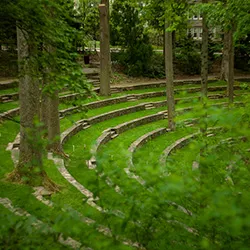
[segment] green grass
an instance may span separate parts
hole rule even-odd
[[[14,102],[0,103],[0,113],[6,112],[7,111],[18,107],[18,102],[16,101],[12,101]]]
[[[54,181],[62,187],[61,192],[53,195],[51,199],[56,205],[55,209],[50,208],[36,200],[34,196],[31,193],[33,192],[32,188],[27,186],[9,183],[1,179],[0,186],[0,197],[7,197],[12,201],[14,206],[22,208],[43,221],[54,224],[58,217],[65,216],[67,219],[67,213],[59,211],[58,208],[65,208],[70,207],[91,218],[105,223],[105,218],[97,211],[84,202],[83,195],[79,192],[62,177],[56,168],[51,162],[47,161],[45,165],[46,167],[46,171],[53,181]],[[0,177],[3,178],[5,174],[11,172],[14,167],[10,156],[10,152],[4,151],[9,141],[13,141],[18,131],[18,124],[8,121],[1,124],[1,135],[0,139],[1,151],[1,160]],[[98,246],[99,242],[104,242],[110,246],[114,244],[112,240],[107,238],[93,228],[82,223],[78,222],[76,228],[79,232],[76,236],[79,240],[84,239],[84,237],[88,238],[88,242],[92,242],[94,249],[107,249],[102,246]],[[118,250],[119,249],[130,249],[130,247],[123,246],[119,243],[115,243]],[[74,230],[69,230],[65,233],[73,236],[75,234]],[[83,232],[87,234],[84,236]],[[110,220],[113,220],[111,216]],[[92,236],[94,240],[91,240]]]
[[[0,90],[0,95],[3,95],[17,93],[18,92],[18,88],[10,88],[8,89]]]
[[[137,182],[129,178],[123,170],[127,166],[128,150],[130,144],[144,134],[158,128],[167,126],[167,120],[162,120],[138,127],[125,132],[101,147],[97,155],[99,173],[106,173],[102,178],[96,172],[87,168],[85,161],[91,157],[90,151],[96,140],[106,128],[113,127],[121,123],[158,112],[166,109],[166,107],[141,111],[114,118],[94,125],[71,138],[64,146],[65,152],[69,154],[70,158],[67,162],[67,169],[79,182],[101,199],[96,203],[110,211],[106,214],[101,213],[87,204],[83,195],[73,186],[64,179],[51,161],[45,160],[45,168],[47,173],[52,180],[61,186],[61,192],[52,195],[49,199],[56,205],[53,209],[36,200],[32,194],[33,190],[28,186],[9,183],[3,179],[6,174],[12,171],[14,167],[9,152],[4,150],[9,142],[13,141],[19,129],[19,124],[11,121],[6,121],[0,124],[0,157],[1,161],[0,172],[0,197],[7,197],[12,200],[13,204],[26,210],[39,219],[67,235],[71,236],[94,249],[131,249],[104,236],[95,230],[96,225],[88,226],[82,223],[74,211],[78,211],[83,215],[94,219],[99,223],[110,227],[114,232],[122,235],[126,234],[116,229],[121,227],[122,219],[113,214],[113,210],[117,209],[129,215],[129,208],[133,201],[128,198],[137,193],[136,201],[142,202],[149,192]],[[180,128],[175,132],[163,135],[147,143],[134,154],[135,172],[147,180],[149,184],[153,183],[159,173],[157,163],[160,153],[169,145],[177,139],[192,132],[196,128]],[[146,102],[164,100],[165,96],[161,97],[144,99],[133,102],[121,103],[91,110],[69,116],[61,120],[61,131],[65,130],[79,119],[90,117],[114,110],[127,107]],[[176,174],[180,175],[184,172],[179,167],[188,162],[189,165],[197,154],[197,150],[190,151],[188,146],[170,156],[170,162],[179,162],[172,167],[177,168]],[[201,113],[200,104],[196,99],[178,103],[177,108],[181,108],[189,106],[196,106]],[[120,186],[123,193],[119,194],[105,182],[107,176],[116,184]],[[193,117],[193,112],[187,112],[177,117],[177,121]],[[9,108],[12,104],[16,105],[16,102],[1,104],[4,109]],[[214,101],[208,103],[218,103],[228,101],[226,98]],[[181,93],[177,96],[197,96],[198,93],[185,95]],[[235,100],[240,101],[248,97],[236,96]],[[6,209],[0,206],[0,212],[5,213]],[[93,100],[93,98],[82,101],[86,103]],[[60,107],[68,107],[68,104],[61,104]],[[234,93],[239,94],[245,92],[241,90]],[[246,144],[241,146],[247,148]],[[227,135],[222,134],[221,138]]]

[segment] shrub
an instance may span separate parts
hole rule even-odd
[[[199,74],[200,72],[200,67],[201,63],[200,54],[198,53],[197,44],[193,41],[192,37],[185,37],[176,44],[175,53],[175,62],[176,70],[180,71],[186,74]]]

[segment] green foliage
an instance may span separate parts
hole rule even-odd
[[[238,40],[235,45],[235,67],[242,70],[249,71],[250,67],[250,45],[249,47],[250,41],[250,35],[249,33],[246,37]]]
[[[32,216],[27,218],[15,216],[6,210],[1,209],[0,220],[0,248],[3,249],[27,249],[27,250],[36,248],[37,249],[51,248],[56,249],[69,249],[59,244],[57,242],[58,235],[47,227],[45,226],[38,228],[38,225],[35,225],[36,222],[36,218]]]
[[[200,68],[201,62],[200,55],[198,52],[194,42],[192,38],[190,37],[186,37],[180,41],[175,50],[175,54],[176,58],[175,59],[176,69],[186,74],[199,74],[200,72]]]
[[[56,90],[60,90],[66,86],[84,94],[90,92],[90,88],[86,83],[80,66],[77,62],[76,41],[81,34],[76,28],[79,28],[79,24],[75,18],[75,12],[73,8],[73,2],[71,1],[61,3],[57,1],[41,1],[19,0],[14,2],[8,1],[4,7],[4,12],[9,14],[5,17],[16,22],[18,28],[25,32],[27,41],[31,52],[28,62],[32,64],[33,73],[38,78],[45,78],[49,83],[44,91],[52,93]]]
[[[152,46],[149,44],[149,40],[147,35],[144,30],[143,23],[140,19],[139,9],[140,11],[140,5],[126,1],[117,0],[112,4],[111,22],[111,45],[121,45],[124,50],[118,57],[121,63],[125,68],[125,73],[132,76],[136,76],[145,75],[145,71],[146,71],[150,62],[153,52]]]

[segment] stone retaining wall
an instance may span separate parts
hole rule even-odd
[[[94,146],[93,151],[92,153],[96,153],[101,145],[103,145],[110,141],[112,139],[111,135],[112,137],[112,134],[110,130],[109,129],[105,131],[104,131],[100,137],[97,138],[99,139],[97,139],[95,147]]]
[[[0,83],[0,90],[4,90],[12,88],[17,88],[19,83],[17,79],[16,81],[7,81],[3,83]]]
[[[7,120],[8,118],[12,118],[19,115],[19,109],[20,111],[19,106],[18,108],[12,109],[3,113],[0,113],[0,121]]]
[[[199,132],[192,134],[182,138],[176,141],[164,150],[161,156],[160,157],[160,161],[159,159],[160,165],[165,165],[165,163],[167,158],[174,149],[176,149],[180,148],[184,146],[193,138],[197,136],[198,136]]]
[[[119,134],[124,132],[130,129],[132,129],[138,126],[140,126],[148,123],[153,122],[164,119],[168,118],[166,117],[167,113],[166,111],[162,111],[155,114],[139,118],[125,123],[119,125],[115,127],[111,128],[111,131],[115,131],[116,134]]]
[[[18,100],[19,97],[19,93],[12,93],[8,94],[0,95],[0,103],[2,103],[12,101]]]
[[[138,105],[130,107],[117,110],[112,111],[96,116],[92,117],[88,119],[88,123],[92,125],[97,123],[105,121],[109,119],[123,115],[132,113],[140,111],[145,110],[145,104],[142,104]]]
[[[131,144],[128,150],[132,153],[133,153],[140,147],[147,143],[148,141],[153,139],[165,133],[171,131],[168,129],[164,128],[160,128],[146,134],[142,136]]]
[[[61,137],[61,143],[63,144],[67,142],[71,137],[75,135],[82,130],[83,130],[83,125],[82,123],[78,123],[74,125],[63,132],[60,137]]]

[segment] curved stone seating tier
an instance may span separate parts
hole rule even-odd
[[[137,90],[151,88],[155,88],[164,87],[166,86],[166,82],[165,81],[161,81],[157,82],[143,83],[134,85],[122,86],[113,87],[110,89],[115,90],[116,93],[126,91]],[[200,84],[200,80],[175,80],[174,82],[174,86],[180,86],[192,84]],[[235,89],[239,89],[241,87],[239,86],[235,86],[234,85]],[[210,80],[207,82],[214,82],[218,80],[216,80]],[[240,79],[240,81],[245,81],[245,79]],[[223,86],[221,87],[225,87],[227,86]],[[214,87],[210,87],[208,88],[212,88]]]
[[[143,99],[156,97],[165,96],[165,91],[159,91],[157,92],[153,92],[138,94],[133,94],[120,97],[112,98],[104,100],[93,102],[79,106],[75,107],[71,107],[67,109],[59,111],[60,117],[63,117],[72,114],[76,113],[84,109],[93,109],[103,107],[107,105],[117,104],[120,103],[129,101],[133,101]],[[0,120],[8,119],[13,117],[19,115],[19,108],[15,108],[15,109],[10,110],[1,114],[0,115]],[[60,100],[72,100],[76,98],[80,95],[78,94],[68,94],[70,95],[62,96],[61,95]],[[196,88],[183,89],[181,90],[175,90],[176,93],[180,91],[185,91],[189,93],[195,93],[200,91],[202,89],[194,87]],[[209,91],[226,90],[226,86],[216,86],[214,87],[209,87]],[[212,99],[221,98],[225,97],[225,95],[221,94],[218,94],[214,95],[209,95],[208,97]],[[240,86],[236,86],[235,89],[241,89]],[[151,108],[149,104],[147,109]],[[191,100],[195,97],[190,97]],[[176,100],[178,101],[178,97]]]
[[[7,111],[3,113],[0,113],[0,121],[1,121],[13,118],[14,117],[19,115],[19,107],[17,108],[15,108]]]
[[[91,151],[92,155],[91,159],[87,162],[88,166],[92,169],[96,167],[96,160],[95,156],[98,150],[101,145],[105,144],[116,137],[120,134],[130,129],[146,124],[167,118],[167,111],[161,111],[156,114],[146,116],[123,123],[115,127],[105,130],[100,137],[98,137],[97,141],[94,147],[92,147]]]
[[[201,133],[197,132],[182,138],[176,141],[164,150],[164,151],[160,157],[160,159],[159,161],[160,165],[164,165],[166,161],[167,158],[173,150],[178,149],[186,145],[192,139],[196,137]]]
[[[18,100],[19,96],[19,93],[12,93],[8,94],[0,95],[0,103],[3,103],[13,101]]]
[[[127,86],[111,87],[111,88],[115,94],[116,93],[126,91],[136,90],[148,88],[155,88],[164,87],[166,83],[164,82],[154,82],[150,83],[143,83],[145,84]],[[0,103],[16,100],[18,100],[20,94],[16,93],[11,93],[9,94],[0,95]],[[71,93],[73,94],[69,94],[63,95],[59,97],[62,102],[67,101],[69,101],[77,99],[80,95],[81,94],[75,93]],[[200,81],[194,80],[196,81],[175,81],[175,86],[178,86],[192,84],[200,84]],[[192,87],[194,88],[181,89],[177,89],[176,88],[175,93],[182,91],[186,91],[189,93],[199,92],[201,89],[198,87]],[[215,86],[213,87],[208,87],[209,92],[210,91],[215,91],[214,89],[221,90],[225,90],[226,86]],[[235,91],[236,90],[241,89],[241,86],[234,86]],[[95,92],[99,93],[100,88],[94,88]],[[219,87],[223,88],[219,89]]]
[[[4,90],[12,88],[17,88],[19,83],[18,80],[19,79],[14,79],[10,80],[2,81],[0,83],[0,90]]]
[[[167,105],[167,101],[157,101],[159,102],[146,103],[122,109],[113,111],[93,117],[90,118],[77,121],[74,125],[66,130],[62,133],[61,134],[61,142],[62,144],[66,143],[66,141],[79,132],[90,127],[90,126],[103,121],[123,115],[139,111],[148,109],[148,105],[152,106],[149,108],[156,108],[161,107]],[[18,147],[20,143],[20,141],[17,135],[17,137],[14,144],[13,143],[13,147]],[[180,114],[187,111],[192,109],[192,107],[189,107],[184,109],[180,109],[178,113]],[[214,106],[226,106],[229,104],[226,102],[223,103],[211,105]],[[244,105],[244,103],[240,102],[236,102],[233,104],[240,106]],[[19,108],[17,108],[13,111],[17,112],[14,116],[18,115],[19,113]],[[186,99],[191,99],[189,98],[180,98],[175,101],[185,100]],[[8,118],[6,117],[2,117],[0,115],[0,122],[2,118],[3,120]],[[116,131],[113,131],[113,139],[116,132]],[[118,126],[117,129],[123,129]],[[128,126],[133,126],[131,125],[125,125]],[[14,112],[10,114],[14,114]],[[158,116],[156,113],[156,117]]]
[[[96,145],[92,148],[92,152],[93,156],[88,162],[88,166],[91,168],[95,168],[96,162],[95,155],[98,149],[101,145],[106,143],[110,140],[116,137],[121,133],[125,132],[125,131],[136,127],[142,125],[152,122],[167,118],[167,111],[161,111],[156,114],[151,115],[140,118],[124,123],[112,128],[110,128],[104,131],[100,138],[98,138]],[[88,120],[85,119],[80,121],[72,127],[64,132],[61,137],[62,144],[63,143],[65,143],[70,137],[70,136],[74,135],[81,130],[80,126],[84,127],[84,126],[88,128],[90,124],[89,125]],[[192,109],[192,107],[187,107],[189,108],[180,109],[178,110],[178,114],[188,111]],[[226,106],[229,104],[227,103],[221,103],[212,105],[210,106]],[[241,102],[238,102],[234,104],[243,105],[245,105]]]
[[[191,140],[197,137],[201,134],[200,130],[199,132],[197,132],[179,139],[165,149],[161,155],[159,160],[159,164],[162,166],[164,166],[166,162],[167,157],[171,154],[174,150],[179,149],[183,147],[188,144]],[[210,133],[217,130],[222,130],[222,128],[220,127],[217,127],[213,128],[208,128],[207,131],[207,137],[212,136],[215,134]]]
[[[95,168],[96,166],[96,160],[95,156],[98,150],[101,145],[105,144],[116,137],[120,134],[126,131],[142,125],[148,124],[149,123],[158,121],[163,119],[167,119],[167,111],[161,111],[155,114],[146,116],[123,123],[115,127],[111,128],[105,130],[97,140],[95,145],[93,146],[91,150],[92,156],[88,163],[89,168]],[[178,112],[179,114],[187,111],[192,109],[192,107],[187,107],[189,108],[179,109]]]
[[[19,83],[18,80],[19,79],[13,79],[11,80],[1,81],[0,86],[0,90],[3,90],[13,88],[17,88]],[[177,86],[185,84],[200,84],[200,79],[191,79],[187,80],[183,79],[185,80],[174,80],[175,87],[176,86]],[[148,83],[141,83],[137,86],[142,86],[146,87],[149,85],[158,87],[160,85],[165,86],[166,82],[163,80],[161,81],[154,82]],[[250,78],[246,76],[236,76],[234,79],[240,82],[249,82],[250,80]],[[214,82],[218,80],[212,77],[208,79],[208,82]],[[111,86],[111,88],[116,88],[118,87]],[[128,86],[126,87],[128,88],[132,87],[130,86],[132,85]],[[136,87],[139,88],[141,88],[140,87]],[[144,87],[141,87],[142,89]],[[149,88],[151,88],[150,86]]]
[[[150,132],[142,136],[135,141],[130,145],[129,149],[128,149],[131,154],[133,154],[138,148],[142,146],[150,140],[151,140],[157,137],[170,131],[170,130],[164,127],[165,128],[160,128]]]
[[[129,177],[130,178],[132,178],[136,180],[142,185],[146,184],[145,183],[145,182],[140,176],[136,175],[129,170],[133,167],[133,153],[140,147],[148,142],[148,141],[153,139],[157,137],[170,131],[169,129],[165,128],[159,128],[157,129],[152,131],[142,136],[132,143],[128,149],[131,154],[129,157],[128,164],[128,168],[125,168],[124,170]]]
[[[146,144],[148,141],[153,139],[172,130],[165,128],[159,128],[144,135],[139,138],[130,145],[129,149],[128,149],[131,154],[130,154],[128,162],[128,168],[125,168],[124,170],[129,177],[137,180],[140,184],[144,185],[145,183],[145,181],[139,176],[135,175],[135,174],[130,172],[130,169],[134,167],[133,159],[133,155],[136,150],[140,147]],[[199,120],[196,118],[194,119],[187,119],[183,121],[186,127],[187,126],[192,126]]]

